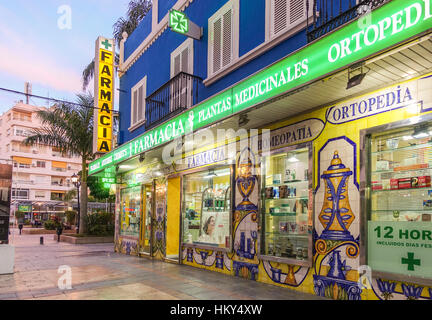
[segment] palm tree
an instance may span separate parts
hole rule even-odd
[[[131,0],[128,5],[127,18],[120,17],[117,21],[113,26],[113,35],[117,45],[120,47],[120,43],[123,37],[123,33],[126,32],[129,36],[134,31],[142,20],[150,10],[152,6],[152,0]],[[94,75],[94,58],[91,63],[85,68],[82,74],[83,88],[84,92],[88,86]],[[115,62],[118,66],[119,62],[119,56],[117,53],[115,56]]]
[[[80,156],[82,161],[81,186],[80,221],[80,233],[84,234],[87,230],[86,224],[88,195],[87,186],[87,178],[88,174],[87,167],[87,161],[93,159],[93,112],[94,100],[92,94],[77,94],[77,104],[70,104],[64,103],[47,110],[38,111],[38,116],[42,122],[41,128],[34,129],[31,136],[24,140],[24,143],[28,145],[45,145],[58,148],[61,152]]]

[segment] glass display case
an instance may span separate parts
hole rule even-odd
[[[293,263],[309,260],[311,240],[308,233],[309,209],[309,196],[311,188],[309,178],[310,166],[309,147],[283,152],[279,152],[263,158],[262,165],[262,183],[261,220],[262,228],[261,255],[278,260],[288,260]]]
[[[230,244],[231,193],[232,195],[231,180],[231,167],[225,167],[212,170],[207,170],[183,176],[183,201],[182,208],[183,230],[182,235],[183,243],[188,244],[206,245],[215,246],[223,248],[229,248]]]
[[[428,132],[432,130],[432,126],[423,132],[412,128],[372,136],[370,140],[370,180],[371,188],[370,221],[419,221],[430,222],[432,211],[432,191],[431,184],[432,162],[432,142]]]
[[[120,235],[125,236],[129,236],[139,238],[140,229],[141,211],[141,203],[142,199],[141,192],[141,186],[137,186],[130,188],[125,188],[121,190],[121,206],[120,229]]]
[[[391,274],[390,279],[425,278],[432,279],[432,257],[429,252],[432,247],[432,189],[431,185],[432,165],[432,126],[425,123],[398,128],[384,132],[371,133],[366,136],[366,179],[365,206],[367,214],[367,263],[377,273]]]

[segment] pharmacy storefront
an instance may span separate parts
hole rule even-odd
[[[160,253],[159,258],[335,299],[430,299],[432,295],[432,264],[430,252],[432,248],[432,158],[432,43],[429,35],[432,16],[430,1],[392,1],[373,12],[369,25],[363,28],[354,22],[324,38],[313,43],[231,88],[207,100],[90,164],[90,174],[96,175],[113,166],[123,167],[123,176],[144,166],[138,159],[143,154],[156,153],[173,140],[213,124],[213,131],[223,121],[229,121],[240,112],[248,112],[252,120],[260,117],[266,121],[248,131],[246,136],[202,146],[190,152],[182,152],[182,165],[162,165],[153,174],[151,199],[152,215],[150,243]],[[116,251],[139,255],[145,245],[144,203],[148,197],[142,186],[140,191],[125,180],[117,185],[117,214]],[[130,227],[133,236],[121,232],[125,220],[121,215],[127,212],[140,212],[140,226]],[[275,122],[275,112],[283,113],[285,121]],[[350,77],[354,70],[360,70],[360,77]],[[230,152],[229,144],[236,144],[235,153]]]

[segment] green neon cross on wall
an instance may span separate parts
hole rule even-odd
[[[108,40],[106,38],[105,41],[101,42],[101,43],[105,48],[106,50],[110,50],[110,49],[112,46]]]
[[[415,271],[414,266],[415,265],[420,266],[421,264],[421,260],[419,259],[414,259],[414,253],[410,252],[408,252],[408,257],[406,258],[402,258],[402,264],[407,264],[408,266],[408,270],[411,271]]]
[[[188,32],[189,27],[188,24],[188,20],[187,16],[183,13],[175,10],[171,10],[170,13],[169,22],[170,20],[170,27],[174,30],[172,31],[178,32],[183,34]]]

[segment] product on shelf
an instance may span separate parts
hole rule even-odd
[[[431,185],[431,176],[422,176],[418,177],[418,187],[422,188],[423,187],[430,187]]]
[[[273,187],[269,187],[265,189],[265,195],[266,199],[272,199],[273,197]]]
[[[377,171],[388,171],[389,169],[389,161],[381,160],[382,161],[377,161],[376,164]]]
[[[381,182],[377,181],[372,181],[372,190],[382,190],[383,188],[383,186]]]
[[[420,169],[428,168],[428,164],[426,163],[422,164],[416,164],[404,166],[395,167],[393,170],[396,171],[404,171]]]
[[[390,182],[390,188],[393,189],[399,189],[399,183],[398,179],[391,179]]]
[[[391,179],[390,182],[390,189],[403,189],[420,188],[431,187],[431,177],[429,176],[421,176],[419,177],[410,177],[395,179]],[[379,184],[378,182],[372,182],[372,189],[374,190],[378,190],[379,188],[374,186],[374,183]]]
[[[279,187],[279,194],[280,198],[287,198],[289,196],[288,187],[287,185],[284,185]]]

